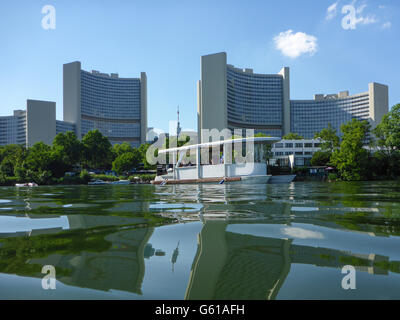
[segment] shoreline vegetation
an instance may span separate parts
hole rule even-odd
[[[74,132],[59,133],[55,138],[51,146],[39,142],[28,148],[23,145],[8,145],[0,147],[0,186],[13,186],[18,183],[34,182],[40,185],[76,185],[87,184],[92,180],[101,179],[108,182],[117,181],[121,179],[128,180],[136,184],[148,183],[155,178],[155,174],[150,174],[156,167],[149,164],[146,160],[146,154],[149,144],[142,144],[139,148],[134,148],[128,143],[117,144],[112,146],[107,137],[103,136],[99,130],[88,131],[80,142]]]
[[[39,142],[28,148],[23,145],[8,145],[0,147],[0,186],[13,186],[18,183],[34,182],[40,185],[73,185],[86,184],[92,180],[99,179],[106,181],[129,180],[133,183],[139,184],[150,183],[155,177],[156,165],[152,165],[147,162],[146,153],[151,144],[143,144],[136,148],[127,143],[117,144],[112,146],[107,137],[103,136],[99,130],[88,131],[80,142],[74,132],[59,133],[55,138],[51,146]],[[340,127],[341,137],[338,136],[336,130],[329,124],[327,128],[316,134],[315,138],[321,140],[321,150],[315,153],[311,160],[311,166],[327,166],[332,167],[332,171],[326,176],[325,181],[371,181],[396,180],[400,178],[400,104],[396,104],[373,131],[369,122],[354,119]],[[300,182],[306,168],[294,168],[293,173],[299,173]],[[299,135],[289,134],[290,139],[303,139]],[[186,141],[178,141],[178,145],[183,145]],[[170,146],[167,138],[164,147]],[[309,179],[303,177],[306,182]]]

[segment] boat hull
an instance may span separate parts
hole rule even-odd
[[[260,175],[256,176],[249,176],[227,177],[204,178],[200,179],[190,179],[172,180],[174,179],[156,180],[150,182],[155,185],[165,185],[188,184],[211,183],[217,184],[228,183],[239,183],[262,184],[266,184],[271,177],[270,175]]]

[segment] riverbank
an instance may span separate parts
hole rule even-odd
[[[59,178],[53,178],[49,179],[46,183],[37,183],[40,185],[87,185],[89,181],[94,180],[102,180],[108,182],[112,182],[122,180],[129,180],[133,184],[150,184],[155,178],[155,174],[150,174],[132,175],[128,177],[124,176],[120,176],[118,177],[110,175],[106,175],[102,174],[94,175],[86,173],[82,173],[74,176],[66,176]],[[1,177],[0,182],[0,186],[15,186],[16,184],[20,184],[32,182],[33,181],[20,180],[15,177]]]

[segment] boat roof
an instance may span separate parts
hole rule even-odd
[[[174,148],[159,150],[159,154],[174,152],[186,151],[192,149],[209,147],[228,144],[244,143],[251,142],[256,143],[273,144],[282,140],[281,138],[277,137],[251,137],[247,138],[242,138],[232,139],[217,141],[209,142],[198,144],[190,145]]]

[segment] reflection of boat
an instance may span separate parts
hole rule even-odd
[[[112,185],[128,185],[130,184],[130,180],[121,180],[117,181],[111,182]]]
[[[215,183],[234,182],[267,183],[271,176],[267,174],[267,165],[265,160],[267,153],[266,146],[274,143],[280,140],[279,138],[265,137],[254,137],[252,138],[244,138],[219,141],[162,150],[158,151],[159,155],[170,153],[169,154],[173,162],[173,167],[171,171],[164,175],[159,176],[151,183],[160,185],[171,184]],[[246,144],[246,156],[242,156],[242,146]],[[184,166],[184,159],[190,152],[190,160],[185,159],[187,166]]]
[[[39,185],[33,182],[31,182],[29,183],[17,184],[14,186],[19,187],[36,187]]]
[[[88,182],[88,185],[103,185],[108,184],[108,183],[102,180],[98,179],[93,181]]]

